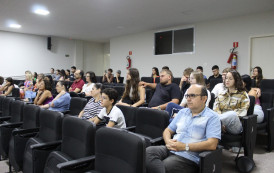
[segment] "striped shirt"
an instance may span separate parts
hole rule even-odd
[[[103,107],[101,106],[101,102],[100,100],[97,102],[96,103],[94,98],[91,98],[84,108],[84,113],[82,117],[82,119],[88,119],[96,117],[100,112]]]
[[[236,112],[238,116],[246,116],[248,108],[249,108],[250,102],[248,94],[244,91],[240,92],[236,90],[235,92],[231,93],[228,92],[228,89],[226,92],[219,94],[215,101],[213,110],[219,114],[226,113],[224,112],[230,111],[234,111]]]

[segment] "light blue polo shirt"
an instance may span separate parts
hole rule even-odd
[[[179,111],[177,115],[168,127],[171,131],[175,132],[175,134],[173,138],[180,142],[185,143],[189,143],[187,144],[205,141],[209,138],[214,138],[221,139],[221,123],[218,114],[212,110],[207,107],[205,107],[203,111],[199,114],[193,117],[192,118],[192,113],[190,109],[188,108],[183,109]],[[180,156],[190,160],[198,164],[200,160],[199,156],[200,152],[185,151],[174,152],[176,151],[170,151],[173,153]]]

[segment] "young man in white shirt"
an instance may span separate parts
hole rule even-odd
[[[107,125],[105,126],[109,127],[122,128],[126,128],[126,125],[124,116],[122,112],[118,107],[114,106],[118,98],[118,94],[116,90],[112,88],[107,88],[102,91],[101,106],[104,107],[98,115],[99,116],[94,117],[91,121],[93,121],[96,125],[101,122],[104,118],[109,118],[109,121]]]

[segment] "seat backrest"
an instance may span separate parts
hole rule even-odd
[[[173,81],[172,82],[177,84],[178,86],[180,84],[181,78],[173,78]]]
[[[7,97],[3,100],[2,107],[2,116],[1,114],[2,118],[4,116],[10,116],[10,107],[11,103],[15,100],[12,98]]]
[[[55,111],[45,110],[41,110],[39,114],[40,126],[38,136],[41,140],[45,142],[52,141],[60,140],[61,139],[62,131],[62,124],[63,114],[59,112]]]
[[[125,87],[123,86],[113,86],[113,88],[117,91],[118,95],[118,100],[120,100],[125,90]]]
[[[215,100],[215,94],[213,93],[211,93],[211,99],[208,106],[210,109],[213,109],[214,104]]]
[[[250,101],[250,105],[247,112],[247,115],[252,115],[254,112],[255,101],[255,97],[253,96],[249,96]]]
[[[136,127],[135,132],[141,134],[154,138],[161,137],[163,132],[168,125],[169,123],[169,116],[167,112],[165,111],[161,111],[148,108],[140,108],[137,110],[136,119]]]
[[[0,96],[0,111],[4,110],[3,109],[3,102],[5,98],[5,96]]]
[[[72,115],[78,115],[83,109],[87,103],[87,99],[78,97],[71,97],[70,105],[70,109],[69,114]]]
[[[153,83],[153,78],[151,77],[141,77],[141,81],[149,83]]]
[[[23,124],[22,128],[24,129],[28,129],[35,128],[39,127],[39,115],[41,108],[38,106],[31,104],[26,104],[23,109]]]
[[[62,134],[62,142],[61,151],[68,155],[69,156],[73,159],[76,159],[92,155],[94,155],[95,145],[95,137],[96,127],[93,123],[89,121],[85,121],[76,117],[68,116],[66,117],[65,117],[63,121]]]
[[[263,79],[260,84],[261,92],[269,92],[274,93],[274,87],[273,89],[274,83],[274,79]]]
[[[117,106],[122,112],[124,116],[126,124],[126,127],[136,126],[136,117],[137,109],[139,108],[126,106],[118,105]]]
[[[155,90],[148,88],[146,88],[146,103],[149,103],[155,91]]]
[[[210,80],[210,89],[208,90],[212,91],[216,84],[221,83],[223,82],[222,78],[214,78]]]
[[[103,76],[96,76],[97,83],[102,83],[102,80]]]
[[[13,88],[12,91],[12,97],[19,98],[20,96],[20,89],[18,88]]]
[[[11,119],[8,121],[13,122],[21,122],[23,119],[23,110],[25,103],[21,101],[17,100],[18,101],[13,101],[11,104],[10,113]]]
[[[103,127],[96,131],[95,150],[95,158],[96,156],[95,165],[95,170],[100,172],[109,173],[145,173],[145,142],[144,138],[138,136],[132,133],[125,130],[120,129],[110,128]]]

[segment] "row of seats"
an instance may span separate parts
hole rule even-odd
[[[162,133],[168,124],[169,117],[166,112],[144,108],[135,108],[120,106],[120,108],[124,113],[128,129],[121,130],[108,128],[100,128],[97,132],[95,125],[91,122],[82,120],[78,118],[60,113],[41,109],[37,106],[14,100],[11,98],[0,97],[2,101],[1,117],[3,121],[0,127],[1,154],[3,158],[9,157],[10,166],[16,171],[22,170],[26,173],[37,172],[58,172],[62,169],[74,172],[83,172],[87,170],[94,169],[100,172],[123,172],[127,173],[136,172],[140,173],[145,172],[144,162],[145,160],[145,148],[150,145],[156,145],[156,143],[162,141]],[[201,154],[203,158],[201,161],[201,169],[212,169],[222,159],[215,159],[221,156],[221,148],[213,152],[205,152]],[[212,159],[214,160],[211,165],[206,164]],[[136,132],[134,133],[127,131],[129,129]],[[221,170],[221,164],[218,164],[220,168]],[[7,105],[11,106],[7,109]]]

